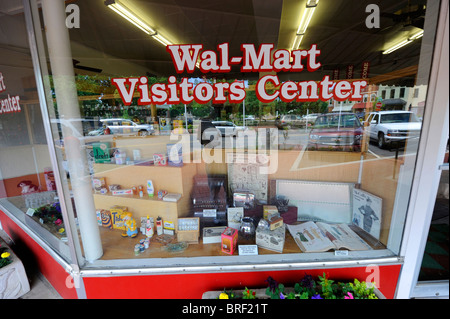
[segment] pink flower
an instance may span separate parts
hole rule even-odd
[[[62,224],[62,220],[61,219],[57,219],[54,223],[55,225],[59,225]]]
[[[354,299],[353,295],[351,295],[353,294],[349,292],[348,291],[347,296],[344,297],[344,299]]]

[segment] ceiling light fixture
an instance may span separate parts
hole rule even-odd
[[[384,51],[383,50],[383,54],[389,54],[402,47],[422,37],[424,32],[422,29],[421,31],[413,35],[407,39],[395,45]]]
[[[138,17],[130,10],[118,1],[116,0],[105,0],[105,5],[116,13],[124,18],[157,41],[165,46],[173,44],[164,37],[151,27]]]
[[[294,41],[292,45],[292,50],[295,50],[299,48],[304,35],[308,27],[313,15],[319,1],[320,0],[307,0],[306,6],[304,11],[299,25],[296,34]]]

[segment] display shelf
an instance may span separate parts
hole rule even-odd
[[[164,245],[158,242],[155,234],[151,239],[149,248],[135,257],[134,250],[135,245],[139,243],[139,240],[144,239],[144,235],[140,234],[135,238],[122,238],[120,230],[110,230],[101,226],[100,232],[103,244],[104,253],[101,259],[104,260],[133,258],[159,258],[182,257],[226,256],[230,256],[221,251],[221,243],[203,244],[203,239],[201,235],[198,244],[189,244],[186,250],[178,252],[169,252],[165,250]],[[303,253],[300,249],[291,235],[286,230],[285,242],[282,254],[294,254]],[[255,239],[245,239],[238,236],[238,245],[255,245]],[[280,255],[281,253],[258,247],[258,255],[266,255],[275,254]],[[374,250],[386,249],[385,245],[372,245],[372,243],[368,242]],[[178,242],[175,234],[173,243]],[[237,256],[239,251],[235,251],[233,255]]]
[[[122,189],[128,189],[140,185],[144,186],[144,195],[142,198],[138,195],[118,195],[114,196],[110,194],[93,194],[96,209],[104,209],[108,210],[115,205],[126,206],[132,214],[138,224],[140,224],[140,218],[149,216],[155,219],[160,216],[165,220],[174,222],[176,226],[178,217],[188,217],[191,211],[191,203],[190,196],[192,188],[193,177],[197,174],[197,168],[195,164],[185,164],[179,167],[172,166],[136,165],[121,165],[105,163],[95,163],[93,166],[95,177],[104,177],[107,185],[116,184],[120,185]],[[170,193],[177,193],[182,195],[180,199],[176,202],[163,201],[157,198],[157,191],[164,190]],[[154,187],[154,197],[149,197],[146,192],[146,188],[147,180],[152,180]]]

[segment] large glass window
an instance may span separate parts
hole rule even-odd
[[[3,1],[0,5],[0,156],[0,210],[13,215],[25,227],[30,228],[33,232],[69,261],[69,251],[63,218],[61,213],[58,196],[56,191],[55,178],[50,157],[36,85],[35,77],[26,27],[22,1]]]
[[[99,265],[164,265],[173,263],[198,264],[249,262],[262,263],[282,259],[287,261],[340,260],[396,256],[399,252],[420,133],[439,3],[427,1],[378,1],[376,6],[369,1],[302,0],[298,1],[191,1],[184,3],[173,1],[109,0],[105,1],[77,1],[68,5],[50,6],[44,1],[33,17],[42,24],[35,31],[42,35],[43,69],[50,119],[60,164],[65,169],[64,190],[73,196],[73,206],[66,207],[76,224],[75,239],[90,268]],[[395,87],[402,87],[402,98],[394,98]]]

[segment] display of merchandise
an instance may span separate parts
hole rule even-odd
[[[203,244],[207,244],[220,243],[221,241],[221,236],[227,227],[225,226],[220,226],[216,227],[204,227],[203,230]]]
[[[183,166],[182,146],[181,144],[167,144],[167,149],[168,165],[170,166],[174,166],[178,167]]]
[[[181,198],[181,194],[175,193],[167,193],[162,199],[163,201],[176,202]]]
[[[156,218],[156,223],[157,235],[162,235],[163,233],[163,222],[161,217],[159,215],[157,219]]]
[[[154,186],[152,180],[148,180],[147,183],[147,193],[149,197],[153,197],[154,195]]]
[[[243,207],[246,209],[251,209],[255,207],[255,196],[253,193],[240,191],[241,192],[237,192],[233,193],[233,205],[236,207]]]
[[[194,180],[193,190],[191,195],[194,211],[201,211],[204,209],[216,209],[219,211],[225,211],[227,203],[226,198],[226,176],[221,175],[211,176],[205,176],[195,175]]]

